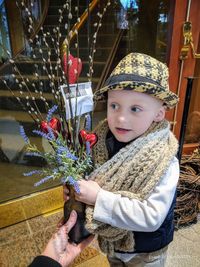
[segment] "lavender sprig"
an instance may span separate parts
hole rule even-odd
[[[48,133],[49,133],[48,135],[52,141],[53,140],[55,139],[55,134],[51,127],[47,127]]]
[[[25,176],[31,176],[35,174],[40,174],[43,172],[40,170],[32,170],[32,171],[25,173],[22,174]]]
[[[74,187],[75,193],[76,191],[79,195],[80,193],[80,188],[77,181],[71,176],[66,177],[68,178],[67,181],[69,184],[70,185]]]
[[[57,152],[56,150],[58,158],[61,158],[61,162],[62,161],[62,157],[65,157],[74,161],[78,160],[78,157],[77,157],[73,154],[70,152],[68,148],[63,146],[59,146],[57,149]]]
[[[89,156],[91,152],[90,146],[90,142],[88,141],[87,140],[85,144],[86,146],[86,154]]]
[[[38,186],[50,180],[58,179],[72,186],[77,193],[80,193],[80,189],[77,181],[83,177],[87,173],[92,170],[92,164],[90,152],[90,142],[86,143],[86,150],[80,149],[78,152],[72,149],[72,148],[61,133],[57,132],[55,133],[51,127],[48,127],[48,133],[43,132],[40,130],[33,130],[33,133],[45,138],[49,141],[53,150],[46,152],[40,152],[36,146],[31,144],[25,134],[24,128],[20,126],[22,135],[28,145],[26,151],[26,155],[35,156],[39,156],[45,159],[47,166],[41,170],[34,170],[23,174],[26,176],[36,175],[39,174],[43,178],[33,185]],[[52,107],[48,114],[50,118],[56,108]]]
[[[57,110],[58,106],[56,105],[55,105],[50,109],[49,110],[46,117],[46,121],[49,122],[51,120],[53,113]]]
[[[30,141],[26,134],[23,126],[21,124],[20,127],[20,134],[24,140],[26,144],[30,144]]]
[[[90,114],[86,114],[88,115],[85,115],[85,127],[84,127],[86,131],[91,131],[92,125],[91,115]]]
[[[33,134],[34,133],[40,136],[45,138],[46,139],[51,141],[52,139],[50,135],[51,134],[47,134],[39,130],[33,130]]]
[[[49,180],[54,178],[54,175],[51,175],[47,176],[42,179],[34,184],[35,188],[36,187],[44,183]]]

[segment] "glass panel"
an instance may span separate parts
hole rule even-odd
[[[18,1],[8,2],[8,6],[9,10],[6,10],[6,5],[1,0],[0,13],[0,58],[5,58],[5,62],[0,71],[0,202],[2,202],[37,191],[39,189],[34,187],[34,183],[40,178],[32,176],[27,177],[22,174],[42,167],[44,163],[40,158],[36,157],[25,156],[24,151],[25,144],[20,135],[20,125],[23,125],[30,139],[31,143],[36,145],[42,151],[46,151],[51,149],[49,144],[40,138],[35,137],[31,131],[37,127],[28,112],[25,111],[25,107],[29,105],[31,100],[28,99],[32,93],[29,94],[26,89],[27,87],[28,91],[32,82],[30,76],[33,72],[33,68],[32,53],[30,45],[28,41],[34,29],[39,23],[41,14],[41,1],[35,0],[29,0],[24,2],[26,6],[22,7],[22,1]],[[8,63],[9,55],[6,50],[10,52],[10,40],[12,37],[12,44],[19,48],[21,44],[21,40],[25,38],[25,50],[15,58],[15,64],[13,65]],[[58,181],[53,181],[45,185],[40,185],[40,190],[57,185]],[[6,17],[7,11],[13,20],[8,22]],[[44,110],[44,104],[37,103],[41,110]],[[9,31],[8,24],[12,29],[12,34],[9,35]],[[32,31],[29,30],[28,25],[33,27]],[[21,27],[21,21],[22,21],[24,32]],[[20,101],[15,97],[19,97]]]
[[[130,52],[136,52],[145,53],[150,55],[166,63],[167,55],[167,44],[169,21],[169,17],[170,0],[153,0],[149,1],[139,0],[134,0],[126,1],[122,0],[118,2],[117,9],[118,27],[128,30],[125,32],[123,45],[124,51],[123,56]]]
[[[200,59],[196,59],[196,64],[195,68],[193,85],[189,111],[187,122],[185,138],[185,143],[199,143],[200,141]]]
[[[6,14],[5,5],[3,0],[1,0],[0,3],[0,45],[0,65],[6,61],[8,57],[7,52],[8,50],[9,54],[11,52],[10,43],[8,28],[8,23]]]

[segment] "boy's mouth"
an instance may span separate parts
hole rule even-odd
[[[116,127],[116,131],[121,134],[124,134],[131,131],[132,130],[128,129]]]

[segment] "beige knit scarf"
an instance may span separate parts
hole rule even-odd
[[[178,144],[176,139],[170,130],[169,123],[165,120],[158,123],[153,123],[147,132],[123,148],[109,160],[105,142],[108,129],[107,121],[106,120],[101,123],[96,132],[98,136],[98,142],[93,150],[96,169],[91,174],[89,178],[97,182],[104,189],[121,195],[130,199],[134,199],[145,200],[150,194],[165,173],[169,166],[171,161],[177,152]],[[86,227],[91,233],[98,234],[99,245],[102,251],[109,255],[114,255],[114,250],[127,251],[134,251],[134,237],[133,232],[111,226],[93,219],[93,215],[94,207],[88,206],[86,210]]]

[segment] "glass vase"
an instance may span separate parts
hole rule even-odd
[[[86,205],[85,204],[81,202],[76,200],[74,195],[74,191],[73,187],[69,186],[67,186],[69,190],[69,200],[65,202],[64,207],[64,221],[66,222],[68,219],[72,210],[75,210],[77,213],[77,219],[76,223],[69,233],[68,235],[71,241],[77,244],[79,243],[90,235],[90,233],[86,230],[85,225],[85,209]]]

